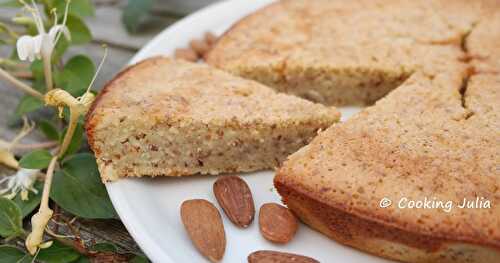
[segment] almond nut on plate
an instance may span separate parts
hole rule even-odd
[[[206,32],[204,36],[204,38],[207,44],[211,47],[215,44],[217,40],[217,36],[211,32]]]
[[[275,251],[263,250],[259,251],[255,251],[248,256],[248,263],[318,263],[320,262],[312,258],[300,255]]]
[[[191,41],[190,40],[189,46],[192,50],[196,52],[198,56],[204,56],[206,52],[210,51],[210,47],[208,43],[203,39],[195,39]]]
[[[181,59],[192,62],[196,62],[199,58],[198,54],[193,50],[190,48],[179,48],[175,50],[174,54],[174,58],[177,59]]]
[[[222,259],[225,251],[226,244],[226,240],[224,228],[221,216],[219,212],[215,206],[207,200],[199,199],[185,200],[181,206],[181,219],[195,247],[207,258],[212,262],[217,262]]]
[[[267,203],[261,206],[259,214],[259,222],[260,230],[264,238],[270,241],[277,243],[286,243],[290,241],[294,236],[296,232],[298,227],[298,223],[295,217],[289,209],[285,207],[275,203]]]
[[[214,193],[217,200],[229,219],[236,225],[243,228],[248,227],[254,219],[255,210],[253,198],[250,189],[244,180],[236,176],[222,176],[214,182],[213,189]]]

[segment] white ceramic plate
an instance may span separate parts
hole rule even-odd
[[[195,198],[205,198],[218,205],[212,192],[212,186],[217,176],[195,176],[182,178],[160,178],[124,179],[106,185],[108,191],[115,208],[126,227],[148,257],[154,262],[170,263],[185,262],[193,263],[200,262],[207,262],[192,245],[181,223],[179,209],[184,200]],[[296,253],[313,257],[323,262],[340,262],[363,263],[388,262],[337,243],[314,231],[305,225],[301,225],[294,239],[286,245],[275,245],[263,239],[259,232],[257,218],[249,228],[242,230],[233,225],[220,209],[224,222],[227,241],[226,253],[222,262],[245,262],[248,255],[253,251],[265,249]],[[235,0],[217,3],[193,14],[166,29],[142,49],[129,63],[133,63],[155,55],[171,55],[176,48],[186,46],[191,39],[201,37],[207,30],[219,34],[223,32],[237,20],[271,2],[273,0]],[[252,190],[257,211],[262,204],[268,202],[280,202],[280,198],[273,187],[272,183],[274,171],[262,171],[242,175]],[[341,108],[344,120],[360,109],[354,108]]]

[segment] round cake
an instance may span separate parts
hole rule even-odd
[[[302,221],[338,242],[384,257],[406,262],[498,262],[500,253],[500,1],[455,1],[443,0],[421,1],[371,0],[283,0],[270,5],[241,20],[225,33],[206,57],[208,63],[233,74],[261,82],[277,90],[329,105],[361,104],[370,106],[344,123],[336,124],[318,135],[311,143],[289,157],[277,172],[274,183],[284,201]],[[417,203],[424,204],[420,207],[410,207]]]

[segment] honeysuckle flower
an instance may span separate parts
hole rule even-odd
[[[17,169],[19,166],[18,162],[14,156],[14,154],[9,150],[4,148],[0,148],[0,164],[2,164],[8,167],[15,169]]]
[[[33,36],[24,35],[19,38],[16,43],[18,56],[22,60],[27,60],[31,62],[35,60],[36,59],[40,59],[41,57],[42,36],[41,35]]]
[[[14,174],[0,179],[0,195],[11,199],[15,197],[20,191],[22,200],[27,200],[29,190],[35,193],[38,191],[32,187],[38,175],[39,170],[27,169],[20,168],[19,164],[11,150],[20,140],[31,132],[34,128],[34,124],[28,121],[27,117],[23,117],[23,127],[19,133],[10,143],[2,140],[0,140],[0,163],[18,171]]]
[[[28,196],[29,190],[37,195],[38,192],[33,186],[39,174],[39,170],[35,169],[29,169],[21,168],[13,175],[5,177],[0,180],[0,185],[5,185],[4,187],[0,187],[0,195],[10,199],[14,198],[19,192],[22,200],[28,200]]]
[[[47,33],[45,29],[42,16],[34,0],[31,0],[31,5],[22,2],[27,10],[31,13],[34,23],[36,26],[38,34],[34,36],[26,35],[19,37],[16,44],[18,56],[22,60],[27,60],[32,61],[36,58],[50,58],[57,42],[62,34],[69,40],[70,38],[70,33],[66,25],[69,2],[67,2],[63,20],[61,24],[57,24],[57,16],[55,11],[53,11],[54,17],[54,24]]]
[[[34,124],[28,121],[27,117],[23,117],[23,127],[19,133],[11,142],[7,142],[0,139],[0,164],[4,165],[13,169],[19,169],[19,164],[11,150],[20,140],[31,132],[34,128]]]

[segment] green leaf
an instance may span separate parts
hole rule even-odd
[[[150,261],[145,257],[140,255],[136,255],[136,256],[132,258],[129,262],[130,263],[149,263]]]
[[[63,162],[62,169],[55,174],[51,194],[51,198],[60,206],[65,210],[80,217],[87,218],[117,218],[116,213],[110,201],[105,188],[100,179],[95,159],[92,154],[82,153],[71,156]]]
[[[30,69],[35,79],[40,78],[40,79],[44,78],[44,70],[43,61],[39,59],[37,59],[33,61],[30,66]]]
[[[31,86],[32,86],[32,88],[44,94],[46,93],[46,84],[44,78],[34,78],[34,79]]]
[[[150,9],[151,10],[153,2],[152,0],[128,0],[127,6],[126,6],[122,15],[122,22],[124,23],[127,30],[132,33],[136,33],[141,25],[145,23],[147,20]]]
[[[17,48],[13,48],[10,53],[9,58],[14,60],[18,60],[19,58],[17,51]]]
[[[81,17],[92,16],[95,14],[94,6],[92,4],[91,0],[71,0],[69,8],[69,14]],[[65,5],[66,7],[66,1],[64,0],[55,0],[54,4],[57,9],[58,16],[61,17],[64,15]]]
[[[72,262],[80,258],[80,254],[72,248],[65,245],[58,241],[54,240],[53,244],[49,248],[41,249],[37,257],[37,260],[47,263],[65,263]]]
[[[12,201],[6,198],[0,197],[0,236],[4,237],[8,237],[17,236],[23,233],[22,224],[22,216],[20,208]]]
[[[66,25],[68,28],[71,34],[71,44],[75,45],[84,44],[90,42],[92,39],[92,35],[89,29],[85,24],[79,17],[72,15],[68,15]],[[63,38],[62,36],[61,39]]]
[[[81,256],[77,261],[74,261],[74,263],[91,263],[90,259],[89,258],[85,256]]]
[[[46,89],[45,82],[44,69],[42,60],[38,59],[37,59],[31,63],[30,68],[31,71],[33,75],[33,79],[32,86],[35,90],[45,93]]]
[[[70,111],[68,107],[66,105],[63,110],[63,117],[65,122],[68,123],[70,122]],[[64,135],[66,131],[67,130],[63,130],[62,137],[64,137]]]
[[[14,247],[6,245],[2,245],[1,247],[0,245],[0,263],[14,263],[12,262],[19,263],[23,263],[32,262],[32,260],[31,256],[30,256],[24,252]]]
[[[40,203],[43,189],[43,183],[39,181],[38,181],[34,184],[34,188],[39,192],[36,194],[30,191],[28,196],[28,200],[22,200],[20,195],[19,194],[13,199],[12,200],[21,210],[22,218],[24,218],[31,213],[34,209],[38,207]]]
[[[73,136],[65,153],[64,152],[64,157],[67,156],[71,155],[77,152],[80,148],[82,143],[83,135],[83,131],[84,131],[82,123],[78,122],[74,132]],[[65,129],[62,136],[61,137],[61,143],[66,133],[66,129]]]
[[[114,244],[110,243],[97,243],[90,247],[91,252],[92,251],[103,252],[116,252],[117,250],[116,246]]]
[[[16,117],[20,117],[28,113],[32,112],[41,108],[44,106],[44,103],[39,99],[32,96],[26,95],[21,98],[21,99],[15,111]]]
[[[36,59],[38,60],[33,61],[30,66],[30,69],[33,75],[34,80],[32,83],[32,87],[36,90],[45,93],[46,89],[46,88],[43,64],[42,60]]]
[[[53,54],[52,62],[53,64],[57,64],[63,56],[66,51],[69,47],[70,46],[70,42],[63,36],[62,35],[56,44]]]
[[[40,122],[39,120],[38,126],[42,132],[48,139],[53,140],[59,140],[60,136],[58,131],[56,127],[50,122],[47,120],[41,120]]]
[[[67,91],[72,95],[76,97],[83,95],[91,81],[94,75],[95,71],[95,66],[92,60],[87,57],[83,55],[78,55],[73,57],[67,62],[62,71],[57,72],[55,78],[56,86],[63,89]]]
[[[52,158],[52,155],[46,150],[36,150],[34,151],[29,153],[23,156],[19,162],[19,165],[24,168],[33,169],[43,169],[48,167],[50,162]]]

